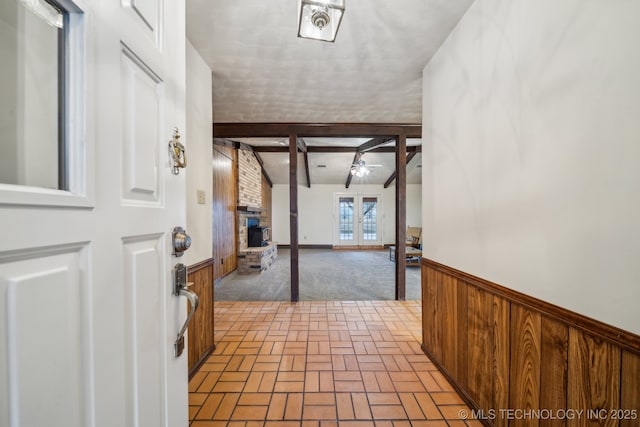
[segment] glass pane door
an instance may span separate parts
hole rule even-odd
[[[337,208],[337,216],[334,245],[339,246],[378,246],[383,244],[383,240],[381,223],[382,215],[382,207],[380,195],[342,194],[336,194],[335,205]]]
[[[378,226],[378,218],[377,211],[378,201],[377,197],[362,197],[362,216],[361,220],[362,228],[361,238],[359,243],[362,245],[373,245],[377,243],[379,239]]]
[[[338,242],[339,245],[355,244],[356,243],[354,232],[356,230],[354,226],[355,214],[354,210],[355,208],[355,198],[351,196],[352,197],[339,197],[338,207],[339,211],[339,219]]]

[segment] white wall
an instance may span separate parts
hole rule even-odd
[[[477,0],[424,70],[423,127],[423,230],[429,241],[425,248],[426,257],[635,333],[640,333],[640,214],[640,50],[637,45],[640,38],[640,1],[581,1]]]
[[[212,82],[211,71],[187,39],[186,48],[186,119],[187,127],[184,139],[186,150],[188,165],[186,169],[187,189],[187,223],[186,228],[192,239],[192,246],[185,254],[185,264],[190,265],[207,259],[212,256],[212,119],[212,95],[211,86]],[[205,192],[205,204],[198,204],[197,198],[198,190]]]
[[[305,186],[298,186],[298,224],[299,244],[329,245],[333,244],[334,216],[334,193],[363,194],[378,194],[382,195],[383,221],[383,244],[395,244],[395,185],[385,189],[380,185],[351,185],[349,189],[345,189],[344,185],[312,185],[310,189]],[[280,244],[290,244],[289,225],[289,185],[274,185],[272,189],[272,239]],[[407,225],[416,226],[421,226],[421,185],[407,185]]]

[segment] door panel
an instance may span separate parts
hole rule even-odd
[[[165,306],[165,294],[158,283],[162,283],[164,251],[162,235],[152,236],[125,240],[123,249],[124,259],[124,286],[127,290],[124,295],[125,331],[125,374],[126,378],[128,426],[161,425],[166,400],[165,396],[166,376],[164,369],[166,353],[164,349],[173,344],[165,342],[164,330]]]
[[[161,115],[161,104],[163,97],[160,77],[140,60],[137,55],[125,46],[122,46],[121,68],[122,86],[123,135],[122,139],[123,177],[123,199],[129,202],[148,202],[159,203],[161,175],[158,140],[162,130]]]
[[[13,254],[4,253],[0,265],[0,304],[5,315],[0,317],[0,351],[7,356],[0,372],[0,406],[1,410],[0,425],[53,425],[84,426],[87,415],[86,410],[91,404],[91,395],[87,393],[86,379],[90,378],[88,356],[89,340],[85,326],[90,321],[86,307],[88,300],[88,283],[82,273],[87,267],[86,247],[82,245],[66,246],[36,249]],[[34,401],[38,403],[38,410],[33,410]]]
[[[160,4],[159,0],[130,0],[130,6],[137,14],[151,32],[156,32],[158,25],[158,18],[160,14],[159,8]]]
[[[134,426],[186,427],[188,423],[187,394],[187,354],[174,357],[174,340],[187,315],[186,299],[173,296],[171,270],[178,259],[171,254],[171,230],[185,223],[185,172],[174,176],[167,151],[174,127],[184,130],[185,36],[183,2],[157,0],[113,1],[57,0],[60,5],[70,10],[65,59],[68,89],[65,97],[68,191],[0,183],[0,215],[3,219],[5,238],[0,241],[0,305],[7,315],[0,316],[0,426],[22,427],[44,425],[52,427],[83,426],[91,427]]]

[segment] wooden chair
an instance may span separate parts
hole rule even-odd
[[[420,248],[422,241],[421,237],[422,229],[421,227],[414,227],[408,226],[406,234],[406,246],[410,246],[416,248]]]

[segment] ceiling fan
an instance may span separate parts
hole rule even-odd
[[[373,164],[367,166],[364,160],[360,160],[357,162],[352,164],[351,167],[350,174],[359,177],[363,177],[369,175],[372,171],[368,168],[382,167],[382,165]]]

